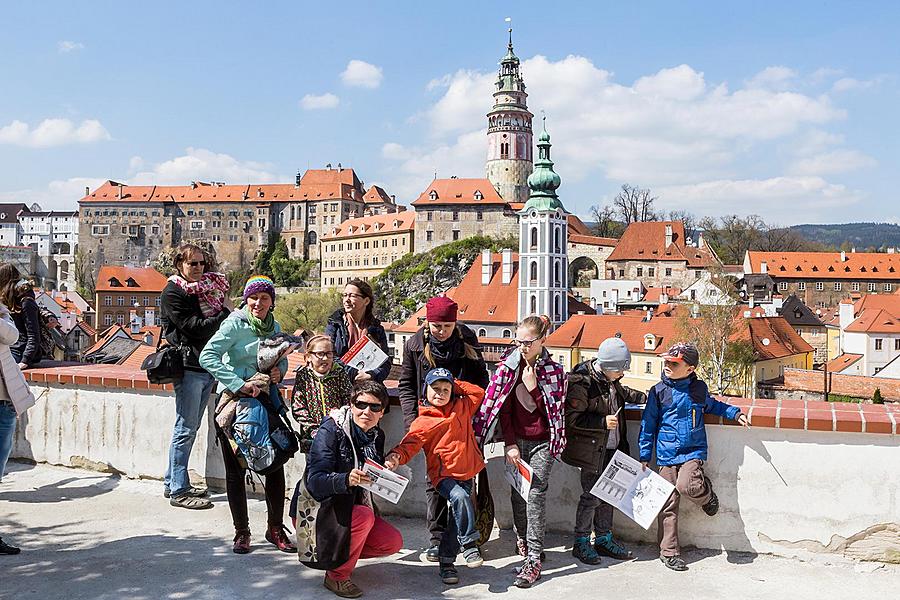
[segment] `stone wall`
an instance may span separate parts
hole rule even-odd
[[[900,406],[885,406],[791,401],[728,399],[749,415],[755,426],[747,431],[710,415],[705,416],[711,452],[705,468],[721,501],[720,513],[711,519],[690,503],[682,504],[680,524],[682,544],[718,550],[796,555],[831,553],[878,560],[898,560],[889,549],[895,544],[900,520],[900,471],[884,466],[900,464]],[[151,386],[138,374],[127,375],[125,367],[100,365],[36,370],[27,373],[39,402],[20,419],[12,457],[56,464],[116,471],[128,477],[161,479],[165,469],[175,405],[170,386]],[[570,533],[580,490],[578,470],[558,462],[552,472],[547,510],[548,528]],[[220,488],[224,477],[219,447],[215,446],[208,421],[202,425],[191,459],[192,475]],[[410,464],[411,485],[398,505],[381,504],[385,514],[424,516],[424,460],[421,453]],[[511,526],[508,485],[503,480],[502,447],[489,445],[486,454],[499,525]],[[625,539],[655,543],[655,530],[646,531],[616,514],[616,530]],[[390,448],[403,434],[401,412],[394,408],[382,421]],[[305,462],[300,455],[286,468],[289,490],[301,476]],[[626,411],[632,448],[636,447],[639,411]]]
[[[828,373],[829,384],[828,389],[831,394],[839,394],[863,398],[872,398],[876,388],[880,390],[884,399],[900,401],[900,379],[896,379],[884,377],[872,377],[860,375],[848,375],[836,373]],[[825,380],[824,371],[784,368],[784,390],[816,392],[821,396]]]

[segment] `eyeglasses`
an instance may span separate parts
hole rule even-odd
[[[207,263],[205,262],[207,261],[187,261],[186,265],[187,264],[191,267],[203,266],[205,267]]]
[[[345,299],[350,298],[354,298],[361,299],[365,298],[365,296],[360,294],[352,293],[343,293],[342,292],[341,297]]]
[[[517,346],[526,348],[530,348],[534,343],[539,341],[542,338],[538,337],[531,340],[520,340],[516,339],[512,342]]]
[[[378,403],[378,404],[361,401],[353,401],[353,406],[357,409],[361,411],[368,409],[373,413],[381,413],[384,408],[382,404]]]
[[[311,352],[309,353],[321,360],[329,359],[334,357],[334,351],[326,351],[324,352]]]

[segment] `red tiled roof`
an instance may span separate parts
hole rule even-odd
[[[594,237],[590,229],[577,215],[569,214],[567,217],[567,231],[568,229],[570,240],[572,235],[573,234]],[[600,239],[606,239],[605,237]]]
[[[393,200],[381,186],[372,185],[364,196],[364,202],[367,204],[394,204]]]
[[[651,261],[686,261],[690,267],[707,267],[720,264],[717,258],[707,244],[702,248],[685,246],[684,224],[680,221],[662,221],[658,222],[636,222],[629,224],[615,248],[607,260],[612,261],[628,260]],[[672,226],[672,242],[667,248],[665,242],[666,225]]]
[[[568,242],[575,244],[582,244],[596,246],[609,246],[613,247],[617,245],[618,240],[614,238],[608,238],[590,235],[575,234],[571,233],[571,228],[568,237]]]
[[[862,312],[860,316],[844,329],[847,332],[876,333],[900,333],[900,319],[899,319],[886,310],[877,308],[868,308]]]
[[[895,280],[900,278],[900,254],[876,253],[844,253],[845,260],[841,261],[841,252],[766,252],[748,251],[747,256],[751,273],[761,273],[761,263],[766,262],[768,274],[772,277],[780,277],[798,279],[876,279]]]
[[[797,334],[793,327],[782,317],[756,317],[744,320],[749,329],[741,331],[735,338],[742,339],[750,339],[759,360],[782,358],[798,354],[813,352],[813,348]]]
[[[361,237],[406,231],[413,231],[417,214],[413,211],[402,211],[404,212],[365,216],[347,220],[338,225],[333,227],[332,231],[322,236],[322,240],[332,240],[353,237]]]
[[[464,205],[502,205],[507,204],[501,197],[488,179],[469,179],[452,178],[448,179],[435,179],[431,183],[411,205],[419,208],[449,204]],[[483,197],[480,201],[475,199],[475,192],[480,192]],[[431,199],[432,191],[437,193],[436,199]]]
[[[873,308],[885,310],[895,316],[900,316],[900,295],[896,294],[867,294],[862,296],[858,301],[854,303],[854,314],[859,315],[862,311]]]
[[[117,364],[134,368],[139,370],[145,358],[156,351],[155,346],[143,344],[137,347],[127,356],[120,360]]]
[[[90,354],[100,349],[120,330],[125,332],[124,328],[120,325],[114,324],[102,332],[98,340],[89,348],[82,353],[85,354]]]
[[[159,339],[161,332],[161,327],[157,326],[142,326],[137,334],[133,334],[128,332],[130,337],[138,341],[145,342],[145,336],[149,333],[151,336],[151,340],[150,345],[155,346]]]
[[[844,353],[828,362],[826,368],[827,372],[839,372],[854,364],[864,356],[859,354]]]
[[[329,169],[308,169],[302,177],[300,183],[301,187],[305,185],[327,185],[340,184],[355,187],[361,187],[361,183],[352,168],[333,168]]]
[[[558,348],[571,348],[575,347],[596,349],[603,340],[619,334],[631,352],[659,354],[678,339],[676,319],[667,318],[653,318],[647,322],[641,315],[573,315],[547,338],[547,346]],[[648,333],[654,336],[652,349],[645,349],[645,337]]]
[[[148,267],[146,268],[103,265],[100,270],[97,279],[96,292],[161,292],[167,283],[167,278],[156,270]],[[109,285],[112,279],[116,279],[120,285],[116,286]],[[137,285],[129,287],[127,282],[130,278]]]
[[[75,328],[81,328],[88,336],[93,337],[96,335],[96,329],[83,321],[76,322]]]
[[[660,302],[661,294],[666,293],[671,301],[683,291],[679,288],[675,287],[648,287],[643,298],[640,300],[643,302]]]

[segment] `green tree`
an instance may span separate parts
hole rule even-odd
[[[308,291],[279,295],[276,301],[275,310],[275,317],[281,325],[283,330],[290,333],[298,329],[303,329],[323,333],[328,318],[341,304],[341,290],[330,290],[326,292]]]
[[[881,392],[880,388],[876,388],[874,393],[872,399],[873,404],[884,404],[884,399]]]

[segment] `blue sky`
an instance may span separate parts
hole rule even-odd
[[[0,40],[0,72],[6,93],[0,95],[0,201],[37,201],[49,208],[72,208],[85,190],[109,179],[138,183],[178,184],[200,179],[232,183],[291,181],[296,171],[338,162],[354,167],[365,182],[382,184],[403,203],[411,202],[437,172],[439,176],[483,177],[485,119],[498,58],[505,52],[505,17],[512,17],[516,50],[522,61],[532,112],[547,111],[562,199],[570,211],[585,215],[591,205],[609,200],[623,183],[652,188],[662,209],[687,209],[697,214],[754,213],[779,224],[865,220],[900,221],[897,163],[900,156],[898,4],[889,2],[466,2],[349,2],[337,3],[154,2],[15,3],[5,7],[6,34]]]

